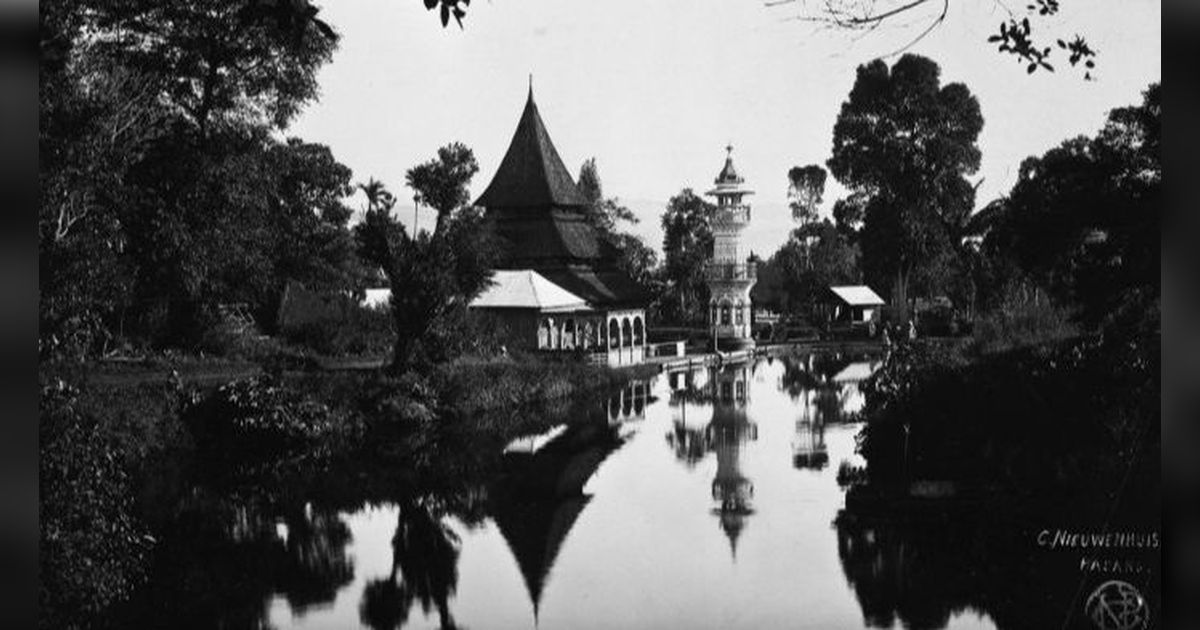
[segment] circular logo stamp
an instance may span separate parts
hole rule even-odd
[[[1110,580],[1097,587],[1086,601],[1085,611],[1099,630],[1141,630],[1148,628],[1150,612],[1148,603],[1138,589],[1127,582],[1119,580]]]

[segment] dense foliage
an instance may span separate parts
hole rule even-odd
[[[966,86],[957,82],[941,86],[939,65],[926,58],[906,53],[890,68],[881,60],[860,66],[848,100],[843,104],[834,128],[832,156],[827,163],[832,174],[853,193],[841,209],[839,223],[846,227],[856,222],[855,214],[861,209],[862,227],[858,237],[865,280],[888,297],[904,318],[909,307],[910,285],[918,280],[918,290],[935,295],[944,289],[938,282],[945,275],[934,270],[954,258],[961,228],[974,206],[975,188],[965,177],[978,169],[981,155],[975,143],[984,123],[977,100]]]
[[[594,158],[589,158],[581,167],[578,178],[578,188],[588,204],[585,209],[589,221],[598,231],[601,238],[614,248],[618,257],[617,264],[649,294],[655,294],[660,291],[658,273],[658,253],[648,246],[637,236],[620,229],[622,223],[635,224],[640,221],[634,213],[617,199],[604,197],[602,185]]]
[[[368,183],[368,199],[370,204],[362,222],[354,228],[360,258],[381,269],[391,289],[390,306],[396,337],[391,367],[401,371],[446,361],[487,342],[488,336],[474,335],[472,318],[468,316],[468,304],[489,285],[496,248],[478,209],[459,205],[438,207],[438,221],[434,230],[411,236],[390,212],[394,198],[376,183]],[[409,171],[410,180],[423,183],[422,197],[444,204],[465,203],[467,185],[475,170],[473,156],[468,148],[454,144],[439,150],[439,158]]]
[[[43,202],[39,214],[40,341],[43,356],[80,356],[104,351],[123,343],[189,346],[220,319],[219,305],[243,303],[268,330],[284,284],[293,279],[315,287],[356,288],[360,273],[347,225],[351,212],[340,201],[350,190],[350,172],[323,146],[278,135],[316,93],[316,71],[329,60],[337,39],[313,24],[293,28],[272,14],[245,10],[245,4],[202,1],[169,4],[133,0],[97,3],[46,3],[41,10],[40,175]]]
[[[1135,465],[1141,473],[1157,469],[1159,366],[1158,338],[1148,337],[1131,340],[1078,338],[1056,344],[1024,348],[967,359],[950,348],[926,344],[902,344],[864,387],[868,424],[859,443],[873,481],[886,486],[918,480],[948,480],[995,487],[1012,494],[1102,493],[1114,487]]]
[[[212,455],[236,460],[270,459],[309,449],[332,435],[335,425],[331,410],[324,404],[300,395],[268,376],[228,383],[207,396],[194,398],[182,409],[182,416],[192,433],[198,447]]]
[[[133,512],[134,488],[124,460],[101,424],[78,408],[78,391],[57,380],[41,389],[39,434],[39,515],[40,527],[39,554],[39,628],[86,628],[94,617],[110,605],[128,596],[144,577],[152,540],[144,523]]]
[[[659,302],[663,320],[682,323],[701,323],[707,320],[708,304],[708,289],[704,273],[705,265],[712,255],[713,239],[711,224],[715,217],[716,207],[696,194],[690,189],[685,189],[669,200],[661,219],[664,235],[663,247],[664,257],[662,273],[665,286]]]
[[[811,308],[826,287],[858,283],[860,276],[859,263],[860,253],[857,246],[827,220],[809,223],[794,230],[786,243],[758,268],[758,280],[751,293],[755,303],[787,313],[809,315]]]
[[[984,234],[982,256],[1003,261],[1060,303],[1074,308],[1083,325],[1115,324],[1123,327],[1143,326],[1150,332],[1157,330],[1160,293],[1160,266],[1162,210],[1161,119],[1161,85],[1155,83],[1145,91],[1141,105],[1114,109],[1096,137],[1077,137],[1022,163],[1019,177],[1010,194],[996,203],[977,229]]]

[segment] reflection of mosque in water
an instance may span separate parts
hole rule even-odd
[[[511,442],[505,450],[500,475],[489,488],[489,511],[498,529],[510,548],[525,582],[536,619],[545,587],[554,564],[572,528],[592,498],[583,488],[603,462],[625,442],[623,423],[642,419],[649,400],[649,383],[637,380],[612,396],[604,403],[603,418],[588,412],[585,419],[557,426],[540,435],[520,438]]]
[[[694,466],[710,451],[716,454],[717,470],[712,483],[712,497],[721,528],[729,539],[732,553],[736,556],[737,543],[749,515],[753,513],[752,501],[754,490],[753,482],[743,474],[741,458],[746,442],[757,440],[757,425],[747,418],[748,386],[751,367],[747,362],[692,371],[678,372],[669,375],[672,392],[672,403],[679,411],[667,439],[674,448],[677,456],[689,466]],[[689,426],[687,416],[688,400],[697,400],[711,404],[712,413],[708,423],[702,427]]]
[[[649,383],[641,381],[632,383],[594,407],[575,408],[571,422],[559,424],[538,435],[523,436],[508,442],[500,459],[498,474],[480,487],[465,488],[450,501],[459,520],[470,527],[490,517],[512,553],[528,591],[535,619],[553,566],[575,523],[592,498],[583,488],[607,457],[624,443],[625,422],[640,420],[649,401]],[[444,520],[445,501],[400,502],[399,521],[393,541],[394,560],[391,575],[368,582],[360,606],[361,621],[370,628],[393,630],[404,625],[413,606],[419,604],[426,615],[435,610],[442,628],[456,627],[449,605],[457,587],[460,540]]]
[[[649,381],[635,380],[608,399],[607,406],[608,420],[610,424],[640,420],[644,419],[645,409],[649,401]]]

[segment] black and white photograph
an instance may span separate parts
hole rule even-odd
[[[38,28],[38,627],[43,630],[642,629],[1149,630],[1163,628],[1162,367],[1161,0],[42,0]]]

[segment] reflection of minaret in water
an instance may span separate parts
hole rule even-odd
[[[706,428],[706,441],[717,456],[717,471],[712,484],[712,496],[717,505],[714,511],[719,517],[720,526],[729,539],[732,556],[736,558],[737,542],[749,516],[753,511],[751,501],[754,491],[753,483],[741,472],[741,452],[746,440],[757,440],[757,427],[746,415],[749,368],[747,364],[713,368],[709,383],[713,408],[713,418]]]

